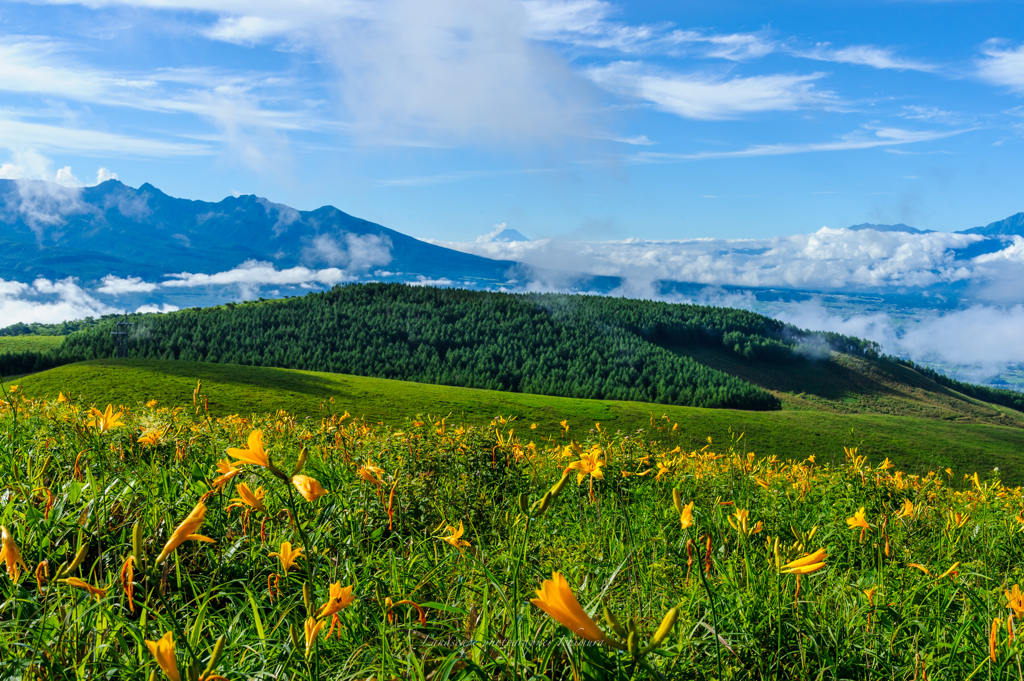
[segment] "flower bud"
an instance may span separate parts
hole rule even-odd
[[[553,497],[559,495],[566,485],[571,474],[568,470],[564,472],[560,480],[551,488],[550,493]]]
[[[226,638],[223,634],[216,641],[211,653],[209,662],[205,670],[201,676],[201,678],[206,678],[212,674],[222,654],[226,644]]]
[[[633,630],[628,633],[627,640],[627,649],[631,655],[636,656],[640,653],[639,642],[639,635],[637,631]]]
[[[519,495],[518,500],[519,507],[520,511],[524,514],[529,514],[528,495],[524,492]]]
[[[62,574],[67,575],[77,570],[84,561],[88,552],[88,542],[83,541],[74,559],[70,565],[68,565]]]
[[[683,508],[681,492],[677,488],[673,488],[672,494],[673,496],[673,503],[677,512],[682,516]]]
[[[615,634],[621,638],[627,638],[627,633],[621,623],[607,606],[604,606],[603,611],[604,618],[609,627],[613,630]]]
[[[308,454],[308,451],[306,447],[303,447],[300,451],[299,457],[295,467],[293,471],[292,475],[296,475],[300,473],[306,462]]]
[[[312,602],[309,589],[309,585],[305,582],[303,585],[303,599],[305,607],[306,607],[307,615],[308,617],[312,611]]]
[[[658,629],[653,636],[650,643],[650,648],[652,649],[660,645],[670,633],[678,617],[678,608],[672,608],[665,615]]]

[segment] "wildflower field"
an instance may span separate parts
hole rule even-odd
[[[610,432],[599,424],[561,422],[553,435],[511,417],[469,428],[425,413],[398,427],[356,421],[325,401],[321,418],[300,420],[284,412],[214,418],[198,385],[190,403],[95,407],[64,399],[32,400],[13,388],[0,401],[0,473],[3,477],[0,564],[0,678],[21,679],[577,679],[1020,679],[1024,508],[1022,493],[967,470],[906,475],[884,461],[868,461],[852,433],[843,466],[787,459],[787,452],[747,452],[741,433],[691,452],[675,444],[676,423],[655,419],[642,432]]]

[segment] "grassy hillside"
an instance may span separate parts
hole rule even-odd
[[[0,354],[11,352],[42,352],[60,346],[64,339],[64,336],[27,335],[11,336],[4,336],[0,335]]]
[[[830,359],[782,366],[765,363],[750,363],[718,348],[670,347],[677,353],[766,389],[781,400],[784,409],[820,411],[843,414],[880,414],[917,417],[969,423],[984,423],[1024,427],[1024,413],[1009,408],[975,399],[955,391],[908,367],[894,362],[833,353]]]
[[[1019,413],[992,407],[984,419],[971,417],[927,418],[917,415],[855,413],[832,410],[789,409],[777,413],[679,407],[632,402],[577,399],[440,386],[372,378],[268,368],[157,360],[95,360],[61,367],[23,378],[19,384],[30,397],[56,396],[59,391],[101,407],[110,402],[130,405],[154,399],[165,405],[189,403],[197,380],[202,380],[211,413],[218,416],[284,410],[301,417],[317,418],[346,410],[369,421],[400,425],[412,414],[451,415],[451,421],[485,425],[496,415],[517,416],[523,438],[558,435],[563,418],[570,423],[570,435],[585,436],[597,421],[603,429],[628,433],[657,427],[657,438],[688,448],[699,447],[709,435],[717,442],[729,439],[729,432],[745,433],[745,448],[761,454],[800,459],[815,454],[819,461],[842,461],[844,445],[856,444],[875,461],[888,456],[902,468],[913,472],[951,467],[957,471],[990,471],[997,466],[1007,484],[1024,484],[1024,434]],[[827,393],[819,386],[822,397],[792,396],[793,405],[847,404],[841,396]],[[921,412],[934,416],[942,411],[936,406]],[[940,392],[923,392],[931,400],[939,400]],[[907,397],[901,404],[915,403]]]

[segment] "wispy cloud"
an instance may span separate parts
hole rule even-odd
[[[731,158],[741,158],[763,156],[775,156],[821,152],[829,152],[855,150],[919,143],[942,139],[967,132],[972,129],[963,129],[948,131],[912,131],[889,127],[891,128],[869,128],[849,134],[837,140],[823,142],[801,143],[787,143],[756,145],[733,151],[714,151],[687,153],[639,152],[630,158],[637,162],[673,162]]]
[[[896,55],[892,49],[870,45],[857,45],[840,48],[835,48],[829,43],[820,43],[810,50],[794,51],[796,56],[815,60],[868,66],[878,69],[909,70],[927,72],[933,72],[938,70],[939,66],[927,62],[910,59]]]
[[[673,73],[641,62],[620,61],[601,67],[593,67],[586,72],[595,83],[616,94],[638,98],[652,103],[660,109],[686,118],[711,120],[735,118],[749,113],[831,106],[838,102],[834,92],[814,90],[814,83],[826,74],[753,76],[726,78],[714,75]]]
[[[1007,41],[993,38],[984,44],[981,51],[984,56],[977,61],[977,73],[983,79],[997,85],[1006,87],[1015,92],[1024,94],[1024,44],[1015,46]]]
[[[98,130],[15,120],[0,113],[0,146],[12,149],[29,149],[77,152],[86,155],[104,156],[113,155],[160,158],[210,155],[215,152],[210,145],[176,141],[170,141],[125,135]]]

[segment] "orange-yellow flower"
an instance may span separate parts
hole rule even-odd
[[[257,465],[265,468],[269,468],[269,460],[262,443],[262,430],[254,430],[248,437],[248,449],[229,448],[225,451],[228,455],[238,460],[232,465],[245,464]]]
[[[315,618],[311,617],[305,621],[305,633],[306,655],[309,655],[312,647],[325,623],[324,621],[319,621]]]
[[[120,419],[122,412],[113,413],[112,405],[108,404],[106,410],[102,412],[95,408],[91,408],[90,413],[93,417],[87,424],[88,427],[98,427],[101,433],[116,427],[124,425]]]
[[[588,452],[580,452],[580,459],[569,464],[566,470],[577,470],[577,483],[581,484],[582,481],[588,474],[595,478],[604,480],[602,469],[606,462],[600,458],[601,450],[597,447]]]
[[[790,562],[782,566],[781,572],[800,575],[813,573],[826,567],[825,562],[828,556],[824,548],[819,548],[818,550],[806,556]]]
[[[233,463],[225,459],[216,463],[217,469],[220,474],[212,483],[213,489],[219,489],[232,479],[241,473],[242,469],[234,467]]]
[[[166,676],[172,681],[182,681],[176,665],[176,648],[173,639],[173,633],[169,631],[157,641],[144,641],[147,647]]]
[[[342,588],[339,581],[330,585],[330,589],[328,601],[318,610],[317,617],[322,618],[328,617],[336,614],[351,604],[354,600],[352,593],[354,587],[351,585]]]
[[[129,555],[124,562],[120,574],[121,583],[129,604],[130,611],[134,613],[134,556]]]
[[[368,460],[366,464],[358,468],[356,472],[358,476],[362,478],[365,481],[378,486],[382,483],[381,477],[384,473],[383,469],[373,464],[372,460]]]
[[[98,600],[106,596],[107,589],[95,587],[78,578],[72,577],[63,580],[59,580],[73,587],[82,589],[87,591]]]
[[[683,507],[680,517],[682,529],[687,529],[694,525],[693,511],[694,503],[692,501]]]
[[[292,478],[292,483],[301,495],[309,502],[313,502],[322,496],[328,493],[320,484],[317,480],[311,477],[303,475],[294,475]]]
[[[464,533],[463,523],[460,519],[460,524],[458,529],[448,525],[444,531],[452,533],[449,536],[439,538],[455,547],[460,549],[471,546],[470,542],[460,539]]]
[[[900,510],[896,515],[897,518],[912,518],[915,510],[914,505],[909,499],[904,501],[903,505]]]
[[[163,563],[176,548],[186,541],[193,540],[215,543],[215,540],[194,533],[204,521],[207,508],[204,503],[200,501],[181,524],[175,529],[156,561],[158,565]]]
[[[242,507],[247,506],[252,509],[267,514],[269,513],[263,502],[266,492],[262,487],[258,487],[255,491],[250,490],[246,483],[237,484],[236,491],[240,496],[230,500],[237,503],[232,503],[228,508]]]
[[[302,556],[302,548],[293,549],[290,542],[286,541],[281,543],[280,552],[269,553],[269,557],[279,557],[284,572],[287,575],[289,569],[295,565],[298,558]]]
[[[930,576],[930,572],[927,567],[921,564],[917,563],[908,563],[906,567],[911,567],[917,569],[921,571],[925,574]]]
[[[550,580],[545,580],[540,589],[536,591],[537,598],[531,599],[532,603],[541,609],[556,621],[566,627],[576,635],[587,640],[598,642],[607,642],[607,636],[587,614],[579,604],[575,596],[564,577],[556,571]]]
[[[19,564],[27,570],[28,569],[13,538],[5,526],[0,526],[0,538],[2,538],[2,546],[0,546],[0,564],[6,564],[7,571],[11,579],[16,583],[19,579],[20,575]]]
[[[1021,591],[1019,585],[1015,584],[1009,590],[1003,591],[1008,600],[1008,605],[1014,612],[1019,619],[1024,613],[1024,595]]]
[[[936,578],[936,580],[942,579],[948,576],[955,576],[960,563],[959,560],[953,564],[943,573]]]
[[[865,532],[871,527],[866,520],[865,513],[865,508],[861,507],[855,514],[855,515],[845,520],[851,529],[861,528],[860,541],[863,542]]]
[[[989,644],[990,658],[994,663],[997,659],[997,637],[1001,622],[999,617],[993,619],[990,631]]]
[[[138,443],[143,445],[154,446],[158,444],[162,441],[166,428],[151,428],[144,431],[144,433],[138,438]]]

